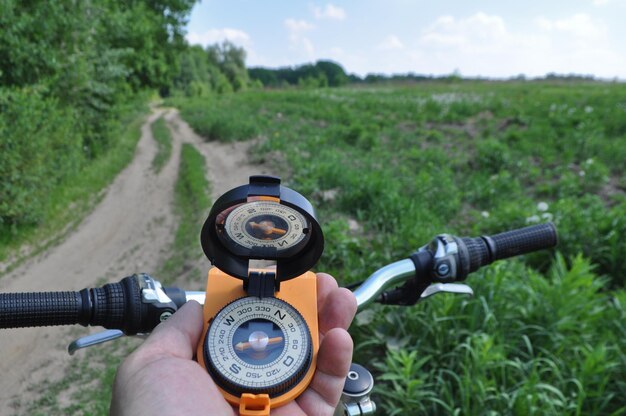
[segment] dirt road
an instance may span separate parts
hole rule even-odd
[[[251,165],[248,160],[249,141],[230,144],[206,143],[180,118],[177,111],[160,109],[153,112],[142,127],[142,133],[133,161],[123,170],[109,187],[106,195],[90,215],[58,245],[27,261],[7,275],[0,277],[0,292],[78,290],[108,281],[116,281],[135,272],[152,272],[167,255],[167,250],[172,241],[177,224],[172,209],[181,143],[193,143],[207,160],[207,177],[211,183],[213,200],[230,188],[246,183],[249,175],[269,172],[258,165]],[[53,328],[0,330],[0,415],[15,414],[14,402],[31,402],[34,397],[28,397],[27,388],[44,380],[57,380],[63,377],[63,372],[72,359],[66,352],[67,345],[76,334],[76,329],[57,327]],[[161,115],[166,119],[172,133],[173,141],[172,157],[158,175],[150,167],[157,150],[149,125]],[[204,269],[210,267],[207,259],[199,259]]]

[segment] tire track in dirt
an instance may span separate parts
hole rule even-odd
[[[164,117],[171,127],[172,134],[179,140],[193,144],[207,160],[207,178],[211,184],[212,198],[213,202],[226,191],[237,186],[248,183],[249,176],[257,174],[272,174],[268,166],[251,163],[248,156],[250,148],[257,142],[253,141],[223,143],[214,141],[208,142],[200,136],[196,134],[186,122],[182,120],[177,109],[171,109]]]
[[[176,229],[176,218],[173,212],[174,192],[182,143],[191,143],[205,156],[207,164],[207,177],[210,181],[213,200],[230,188],[246,183],[250,174],[268,173],[265,167],[250,164],[247,154],[252,142],[222,143],[205,141],[193,132],[174,109],[160,109],[153,112],[142,127],[142,131],[133,160],[116,178],[109,187],[104,198],[86,218],[61,243],[28,260],[10,273],[0,278],[0,292],[77,290],[117,280],[135,272],[156,270],[166,257]],[[91,330],[61,327],[0,330],[0,415],[20,413],[19,404],[36,400],[29,388],[48,380],[53,382],[62,379],[64,370],[73,362],[65,350],[77,332],[85,334]],[[158,175],[150,167],[157,150],[149,125],[162,115],[166,120],[172,133],[172,157]],[[204,274],[210,265],[207,259],[199,258],[197,266]],[[202,289],[204,276],[194,277]]]

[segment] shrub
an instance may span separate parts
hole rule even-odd
[[[0,223],[12,224],[35,223],[42,220],[51,189],[66,177],[79,169],[84,159],[82,152],[82,141],[74,126],[76,121],[71,111],[64,109],[59,109],[55,100],[42,97],[37,88],[23,88],[21,89],[0,89],[0,178]]]

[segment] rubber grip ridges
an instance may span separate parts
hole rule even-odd
[[[80,293],[71,291],[64,292],[41,292],[7,293],[0,293],[0,328],[13,328],[43,326],[66,325],[79,323],[82,304]]]
[[[492,240],[494,249],[493,260],[499,260],[552,247],[556,246],[558,241],[556,228],[553,223],[546,223],[535,225],[515,230],[505,232],[484,238]]]
[[[97,326],[102,326],[111,329],[120,329],[124,327],[124,319],[126,310],[126,298],[124,289],[121,283],[111,283],[99,288],[92,289],[93,315],[90,325]]]
[[[487,246],[485,241],[481,238],[473,238],[465,237],[461,239],[465,245],[467,249],[469,260],[469,265],[468,274],[477,270],[481,267],[490,263],[491,262],[489,250]]]

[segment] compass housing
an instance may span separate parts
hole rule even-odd
[[[299,276],[312,268],[322,255],[324,244],[323,234],[312,206],[308,200],[296,191],[280,185],[280,177],[259,175],[250,177],[250,183],[233,189],[221,196],[214,204],[203,226],[201,234],[201,244],[205,254],[212,264],[232,276],[244,280],[248,280],[250,269],[249,260],[267,260],[276,261],[276,279],[277,283]],[[246,232],[245,224],[253,224],[257,228],[261,228],[268,235],[275,231],[275,241],[269,241],[271,237],[257,239],[250,231]],[[262,224],[253,221],[257,217],[247,212],[264,209],[275,221]],[[284,237],[281,233],[289,234]],[[292,222],[294,226],[288,227]]]
[[[252,297],[259,301],[260,311],[255,310],[257,305],[252,305],[252,311],[239,302],[252,298],[244,289],[240,280],[232,277],[216,267],[209,269],[207,281],[205,302],[203,307],[204,325],[203,332],[196,350],[196,356],[199,363],[216,381],[218,388],[229,403],[240,408],[247,406],[246,395],[252,394],[257,397],[265,396],[272,409],[286,404],[295,399],[304,392],[311,382],[315,373],[319,344],[317,297],[317,279],[315,273],[309,271],[298,277],[283,283],[279,292],[275,292],[275,298],[285,302],[272,302],[273,297],[262,298]],[[291,332],[287,316],[298,317],[293,313],[288,313],[281,307],[280,314],[275,314],[276,310],[270,308],[268,318],[267,302],[291,305],[306,322],[295,334],[309,332],[312,350],[310,359],[307,352],[298,359],[294,356],[293,366],[300,362],[299,368],[288,379],[274,380],[260,389],[251,382],[256,379],[252,373],[259,371],[253,368],[245,369],[243,363],[236,363],[241,369],[238,374],[245,376],[239,382],[230,379],[229,373],[236,369],[231,363],[220,371],[215,364],[219,359],[220,347],[229,348],[234,355],[240,350],[239,345],[242,341],[254,344],[252,332],[263,331],[268,337],[268,347],[270,355],[283,350],[280,343],[285,344],[301,337],[284,336],[268,327],[268,321],[272,321],[280,326],[279,321]],[[248,328],[247,332],[239,325],[234,325],[237,320],[246,317],[252,321],[260,319],[262,327]],[[207,340],[210,328],[222,322],[221,330],[216,326],[218,339]],[[213,343],[218,348],[217,357],[210,357],[204,347]],[[267,356],[268,364],[277,369],[272,363],[280,362],[285,366],[287,357],[279,358]],[[230,314],[218,318],[218,314],[233,302]],[[227,328],[232,328],[232,337],[226,336],[229,332]],[[234,339],[238,334],[244,333],[245,337]],[[251,353],[252,345],[248,345],[248,349],[241,348]],[[260,312],[266,316],[253,316]],[[281,335],[284,340],[275,340]],[[216,375],[216,369],[223,377]],[[272,337],[277,344],[272,345]],[[220,344],[220,335],[224,343]],[[231,326],[226,325],[230,319]],[[256,360],[257,365],[263,363]],[[285,314],[285,320],[280,319]]]
[[[313,356],[313,348],[311,334],[304,318],[297,310],[286,301],[273,297],[261,298],[251,296],[236,299],[222,308],[213,319],[204,339],[203,356],[208,371],[216,383],[225,391],[238,397],[243,392],[255,394],[266,393],[271,398],[279,397],[292,389],[300,383],[309,370]],[[255,334],[264,334],[267,342],[255,348],[252,341]],[[268,337],[275,341],[274,346],[267,343]]]

